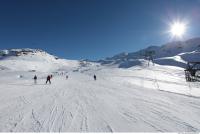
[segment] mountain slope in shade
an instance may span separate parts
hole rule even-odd
[[[112,65],[120,67],[125,68],[131,67],[135,65],[141,65],[143,60],[140,59],[144,59],[144,56],[146,52],[153,51],[155,52],[155,55],[153,56],[155,60],[155,63],[162,65],[169,65],[174,66],[185,67],[186,63],[189,61],[200,61],[200,38],[196,38],[185,41],[180,41],[164,44],[166,45],[160,46],[151,46],[145,49],[143,49],[139,51],[131,53],[122,53],[109,58],[102,60],[97,61],[104,65]]]

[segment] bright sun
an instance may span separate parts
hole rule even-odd
[[[180,37],[180,38],[185,34],[186,30],[186,24],[185,24],[181,22],[176,22],[172,24],[171,27],[170,32],[172,35],[172,36],[176,37]]]

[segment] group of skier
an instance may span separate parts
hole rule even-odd
[[[51,84],[51,80],[53,76],[54,75],[48,75],[46,79],[46,85],[47,83]],[[37,76],[35,75],[33,79],[34,79],[34,84],[37,84]]]
[[[51,84],[51,80],[53,77],[53,75],[48,75],[46,79],[46,85],[47,83]],[[34,79],[34,84],[37,84],[37,76],[35,75],[33,79]],[[95,74],[93,77],[96,82],[97,78]],[[67,80],[69,78],[67,74],[66,77]]]

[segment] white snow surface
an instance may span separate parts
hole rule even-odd
[[[0,132],[200,132],[200,86],[199,82],[189,83],[185,81],[183,68],[157,64],[153,65],[147,66],[147,61],[140,59],[131,61],[133,67],[127,68],[119,68],[115,65],[111,66],[103,66],[98,63],[60,59],[41,50],[25,49],[15,49],[11,50],[5,50],[0,61]],[[52,84],[45,84],[47,75],[53,74]],[[179,62],[184,62],[180,57],[186,55],[183,53],[171,58]],[[37,84],[34,84],[33,78],[36,74],[38,77]],[[94,81],[93,76],[95,73],[98,79]],[[128,66],[129,63],[123,63],[124,66]],[[166,61],[171,59],[166,57]],[[195,52],[190,53],[192,56]],[[68,74],[68,79],[65,78]]]
[[[0,131],[3,132],[200,132],[200,98],[199,83],[186,83],[184,79],[184,72],[182,68],[158,65],[147,67],[145,64],[141,66],[135,66],[128,69],[100,66],[99,64],[91,63],[89,65],[63,70],[70,78],[66,81],[65,76],[60,73],[50,72],[34,72],[24,71],[24,68],[20,71],[6,69],[0,70]],[[51,73],[53,73],[52,84],[45,84],[46,76]],[[37,73],[38,79],[37,84],[34,84],[32,77]],[[93,74],[97,74],[97,80],[93,81]]]

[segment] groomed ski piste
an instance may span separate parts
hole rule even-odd
[[[147,61],[143,60],[140,61],[142,64],[127,68],[119,68],[115,66],[103,66],[98,63],[81,63],[77,61],[63,60],[60,59],[56,60],[51,56],[42,52],[31,55],[27,55],[16,57],[8,57],[0,61],[0,131],[3,132],[200,132],[200,85],[198,82],[190,83],[185,82],[184,68],[157,64],[153,65],[147,66]],[[47,74],[52,74],[51,84],[45,84]],[[38,76],[37,84],[34,84],[33,78],[35,74]],[[96,74],[97,80],[92,79],[94,74]],[[68,74],[68,79],[65,78]]]

